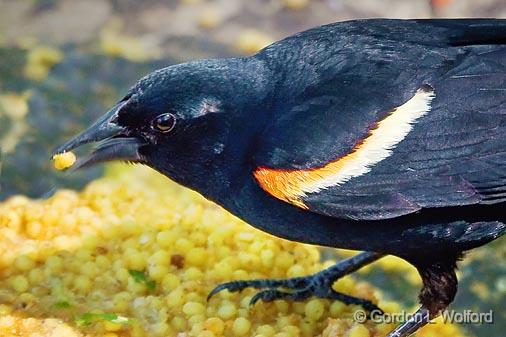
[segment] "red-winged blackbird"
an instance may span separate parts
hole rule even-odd
[[[441,20],[394,20],[377,19],[344,22],[318,27],[276,42],[251,57],[195,61],[158,70],[141,79],[118,104],[87,130],[58,149],[58,154],[86,143],[101,141],[93,153],[78,163],[80,167],[110,160],[122,160],[146,164],[174,180],[199,192],[257,228],[283,238],[306,243],[366,251],[314,275],[295,279],[236,281],[218,286],[210,295],[222,290],[239,291],[247,287],[261,288],[252,301],[282,299],[302,300],[315,296],[363,305],[368,310],[377,309],[372,303],[334,291],[331,287],[335,280],[387,254],[399,256],[415,266],[424,280],[420,296],[421,307],[413,317],[395,330],[389,336],[407,336],[436,316],[453,301],[457,288],[456,262],[464,252],[500,237],[505,232],[506,168],[506,20],[487,19]]]

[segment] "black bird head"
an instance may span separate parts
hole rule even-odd
[[[102,162],[116,160],[146,164],[179,182],[188,186],[206,190],[203,182],[209,180],[209,175],[219,170],[212,170],[212,167],[231,160],[240,160],[233,154],[240,147],[241,143],[246,144],[248,136],[255,128],[250,118],[252,110],[260,106],[261,102],[266,96],[267,88],[262,76],[263,69],[260,63],[251,58],[241,59],[206,60],[181,64],[158,70],[141,79],[115,106],[83,132],[57,149],[56,154],[72,150],[84,144],[98,142],[97,147],[90,155],[82,158],[76,163],[76,169]],[[236,137],[238,132],[242,137]]]

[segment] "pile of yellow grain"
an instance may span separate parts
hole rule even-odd
[[[19,196],[0,203],[0,337],[7,336],[198,336],[202,337],[225,336],[289,337],[293,336],[360,337],[385,336],[393,327],[387,324],[355,323],[352,318],[358,307],[316,299],[298,303],[279,301],[247,306],[254,290],[247,290],[240,294],[220,293],[207,304],[206,297],[209,291],[219,283],[232,280],[271,277],[293,277],[313,273],[334,262],[321,263],[318,249],[311,246],[288,242],[257,231],[196,194],[178,186],[144,168],[135,167],[93,182],[81,193],[61,190],[48,200],[32,200]],[[372,299],[387,311],[401,310],[397,304],[383,300],[370,284],[354,281],[353,277],[346,277],[334,284],[337,290],[353,295]],[[455,325],[435,324],[427,327],[419,336],[461,336]]]

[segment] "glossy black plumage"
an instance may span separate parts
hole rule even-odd
[[[255,163],[261,166],[291,169],[319,167],[348,153],[365,137],[369,126],[409,99],[423,83],[433,86],[436,95],[430,113],[418,122],[412,132],[396,147],[393,155],[375,166],[371,172],[337,187],[329,188],[304,198],[311,209],[323,214],[343,218],[371,220],[394,217],[418,211],[423,208],[445,207],[503,201],[506,196],[506,172],[501,167],[506,159],[506,150],[502,145],[506,143],[506,77],[506,47],[475,44],[495,41],[485,34],[481,35],[468,28],[470,36],[466,38],[465,31],[458,33],[458,28],[469,21],[437,21],[391,22],[385,28],[383,20],[366,25],[354,22],[345,25],[318,30],[318,34],[325,33],[326,39],[320,42],[322,50],[335,49],[326,53],[315,53],[305,58],[304,66],[319,75],[317,80],[305,77],[303,81],[297,81],[295,86],[301,86],[300,94],[287,101],[283,99],[279,118],[269,125],[255,157]],[[314,33],[308,32],[295,37],[295,42],[281,41],[298,51],[292,44],[303,43],[314,49],[311,38]],[[495,43],[503,43],[506,29],[501,21],[492,33],[500,36]],[[494,25],[493,21],[470,21],[478,30]],[[345,39],[341,38],[340,29],[350,29]],[[361,45],[368,46],[359,50],[353,49]],[[267,49],[264,53],[276,60]],[[336,49],[336,45],[349,46]],[[288,86],[291,93],[297,90]],[[271,47],[278,52],[276,44]]]
[[[143,78],[106,117],[75,140],[61,147],[58,152],[69,150],[83,143],[100,140],[100,135],[128,140],[117,158],[146,164],[184,185],[196,190],[259,229],[287,239],[328,246],[368,251],[351,262],[354,268],[340,267],[320,273],[303,281],[232,283],[218,289],[239,290],[250,285],[269,290],[259,293],[259,299],[270,300],[279,297],[301,300],[312,294],[359,303],[330,289],[333,280],[387,254],[395,254],[415,264],[424,280],[419,315],[425,318],[435,316],[452,301],[456,290],[455,264],[464,251],[484,244],[501,236],[505,231],[506,162],[506,20],[362,20],[331,24],[300,33],[276,43],[248,58],[196,61],[159,70]],[[412,122],[412,128],[391,148],[388,156],[372,164],[369,171],[357,174],[343,183],[325,187],[316,192],[302,193],[300,199],[307,208],[298,207],[269,192],[270,185],[263,186],[255,175],[259,168],[294,171],[314,170],[353,152],[380,122],[415,96],[420,89],[432,91],[434,96],[426,113]],[[175,127],[169,132],[157,130],[153,120],[167,112],[177,117]],[[413,321],[397,330],[390,336],[405,336],[421,325]],[[79,164],[113,159],[109,153],[101,158],[98,152]],[[282,284],[294,291],[289,295],[273,288]]]

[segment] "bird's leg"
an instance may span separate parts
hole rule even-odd
[[[442,313],[454,299],[457,289],[457,280],[455,272],[456,264],[456,258],[445,262],[440,262],[429,265],[417,265],[418,269],[423,281],[423,287],[420,293],[419,298],[422,306],[406,321],[389,334],[388,337],[405,337],[409,336],[438,316]]]
[[[389,337],[404,337],[409,336],[414,333],[419,329],[430,322],[430,315],[428,309],[421,307],[410,317],[411,318],[399,326],[387,336]]]
[[[213,289],[209,294],[208,299],[217,293],[225,289],[231,292],[239,292],[250,287],[262,290],[254,295],[250,303],[253,304],[259,300],[262,300],[267,302],[279,299],[289,299],[297,301],[301,301],[313,296],[341,301],[347,304],[356,304],[361,305],[367,310],[371,311],[380,309],[370,301],[354,297],[337,292],[332,287],[333,283],[338,279],[355,271],[366,265],[372,263],[385,255],[372,252],[362,252],[350,258],[339,262],[333,266],[312,275],[287,279],[262,279],[254,280],[234,281],[222,284]],[[287,291],[280,290],[279,288],[287,290]]]

